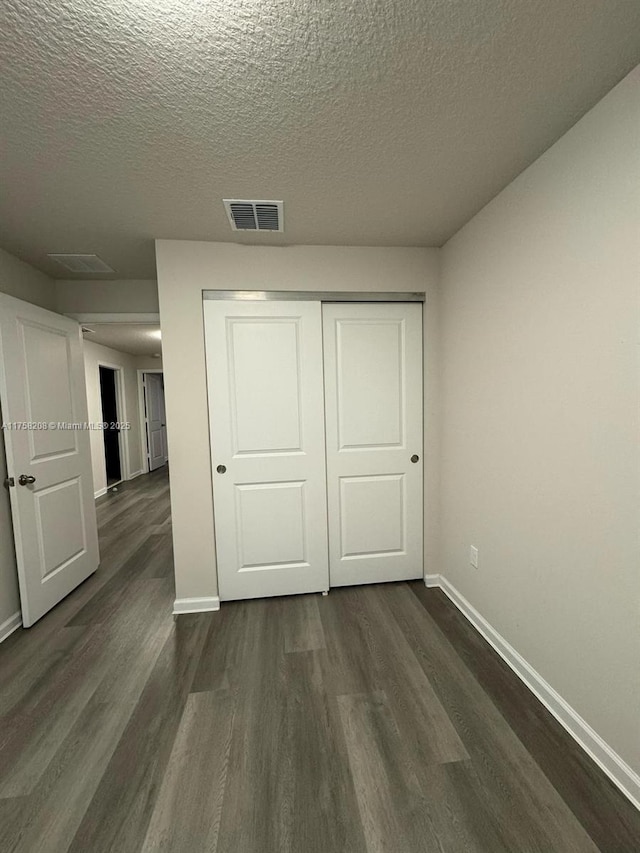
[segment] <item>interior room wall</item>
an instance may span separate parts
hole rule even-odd
[[[155,358],[152,356],[136,356],[136,368],[139,370],[162,370],[162,358]]]
[[[112,280],[106,281],[84,280],[56,280],[55,285],[55,303],[57,312],[65,314],[100,313],[158,313],[158,304],[157,283],[155,279],[148,280]]]
[[[425,340],[427,392],[433,394],[435,387],[430,378],[437,370],[431,336],[433,304],[438,278],[438,250],[429,249],[310,246],[282,247],[243,246],[235,244],[159,240],[156,244],[166,398],[177,599],[215,598],[217,589],[203,323],[202,290],[211,289],[346,291],[427,291]],[[432,469],[436,464],[436,439],[427,432],[425,439],[425,508],[425,563],[432,565],[437,547],[437,506]],[[427,430],[435,428],[437,399],[425,399]]]
[[[0,248],[0,291],[7,294],[50,310],[56,310],[56,296],[55,281],[43,273]]]
[[[635,771],[640,772],[640,557],[638,519],[640,484],[638,335],[640,278],[640,69],[636,69],[563,137],[450,240],[442,251],[442,574],[616,752]],[[479,547],[479,569],[470,567],[469,545]]]
[[[13,625],[20,611],[20,605],[9,495],[7,490],[0,486],[0,636]],[[12,296],[48,309],[55,309],[55,282],[47,276],[19,259],[0,249],[0,291]],[[7,471],[4,441],[0,437],[0,484],[7,478]],[[2,626],[9,622],[8,626],[3,630]]]
[[[139,475],[143,470],[142,443],[139,415],[137,380],[138,358],[86,340],[84,344],[85,373],[87,390],[89,422],[102,422],[102,413],[99,371],[100,364],[123,368],[124,397],[124,409],[121,420],[130,422],[131,428],[123,432],[124,444],[128,458],[129,479]],[[106,493],[107,485],[103,434],[99,431],[93,429],[90,433],[94,492],[96,496]]]

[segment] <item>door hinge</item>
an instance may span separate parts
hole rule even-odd
[[[4,481],[4,485],[7,489],[15,486],[15,481],[14,477],[7,477]]]

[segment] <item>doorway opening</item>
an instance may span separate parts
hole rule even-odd
[[[102,407],[103,429],[104,448],[107,488],[114,486],[122,481],[122,466],[120,436],[120,422],[118,402],[118,386],[116,369],[99,365],[101,403]]]
[[[146,457],[146,468],[148,472],[154,471],[168,463],[168,453],[164,388],[164,378],[162,370],[138,370],[140,408],[141,410],[141,422],[145,439]]]

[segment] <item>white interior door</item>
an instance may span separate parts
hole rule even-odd
[[[10,492],[23,621],[24,626],[31,625],[97,569],[99,560],[89,437],[88,429],[64,428],[64,424],[84,424],[88,421],[86,391],[80,326],[74,321],[5,295],[0,295],[0,389],[5,426],[4,433],[9,477],[15,480]]]
[[[328,573],[322,359],[322,327],[320,302],[248,302],[212,300],[204,303],[217,559],[220,597],[225,600],[328,590]]]
[[[336,303],[323,306],[328,501],[329,521],[330,578],[332,586],[410,579],[423,576],[422,356],[422,305],[407,303]]]
[[[145,392],[147,427],[149,470],[152,471],[165,464],[167,460],[165,411],[163,379],[161,374],[151,373],[145,373]]]

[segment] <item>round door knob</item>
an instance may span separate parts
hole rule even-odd
[[[413,463],[417,463],[419,460],[419,456],[416,454],[415,454],[411,456],[411,462]]]
[[[18,479],[18,483],[22,486],[26,486],[26,485],[35,483],[37,479],[33,476],[29,475],[21,474]]]
[[[218,465],[216,469],[216,470],[219,474],[223,474],[227,471],[226,466],[222,465]]]

